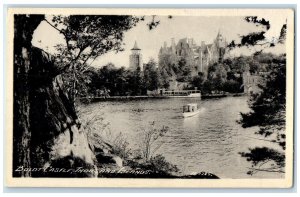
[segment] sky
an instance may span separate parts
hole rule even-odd
[[[245,35],[250,32],[262,30],[261,28],[247,22],[240,16],[211,16],[207,17],[199,16],[175,16],[171,19],[165,16],[157,16],[157,19],[160,20],[160,24],[154,29],[150,31],[146,25],[152,18],[149,16],[135,27],[131,29],[124,34],[124,51],[116,54],[115,52],[110,52],[97,58],[91,66],[100,67],[108,63],[112,63],[119,67],[123,66],[128,68],[129,64],[129,56],[131,53],[130,49],[133,47],[135,40],[141,50],[143,58],[143,63],[147,63],[150,58],[154,58],[157,62],[159,49],[164,43],[165,40],[170,47],[171,42],[171,38],[174,38],[176,43],[182,38],[193,38],[196,43],[200,45],[202,40],[203,41],[210,45],[216,37],[219,30],[228,42],[234,40],[238,41],[240,35]],[[35,31],[32,42],[34,46],[41,48],[50,53],[54,53],[55,51],[54,46],[61,43],[65,43],[63,37],[55,29],[45,22],[42,22]],[[267,40],[272,40],[273,37],[278,37],[282,26],[285,23],[286,17],[274,14],[269,16],[261,16],[270,21],[271,26],[270,30],[266,33]],[[231,56],[248,55],[256,51],[258,49],[244,49],[233,50],[230,54]],[[265,51],[277,54],[285,52],[285,45],[276,45],[278,46]]]

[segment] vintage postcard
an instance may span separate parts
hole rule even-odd
[[[6,169],[6,185],[10,187],[169,187],[192,188],[198,187],[229,188],[287,188],[293,186],[293,177],[294,37],[294,9],[155,9],[51,8],[8,8],[7,16],[6,109]]]

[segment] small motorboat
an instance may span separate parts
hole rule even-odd
[[[185,105],[183,107],[183,112],[182,114],[184,118],[187,117],[191,117],[198,114],[199,112],[200,114],[200,110],[197,104],[196,103],[193,103]]]

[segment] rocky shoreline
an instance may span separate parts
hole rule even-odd
[[[163,156],[159,155],[146,162],[140,159],[132,158],[123,159],[113,153],[108,143],[104,143],[102,148],[89,146],[95,155],[94,162],[92,163],[87,163],[84,159],[73,156],[68,156],[52,160],[49,164],[41,168],[33,168],[29,169],[21,166],[15,170],[20,171],[29,171],[34,172],[32,177],[43,177],[78,178],[90,178],[94,177],[103,178],[153,178],[160,179],[158,178],[169,179],[175,178],[184,179],[219,179],[219,177],[211,173],[205,172],[200,172],[196,174],[184,175],[180,175],[176,166],[166,162]]]

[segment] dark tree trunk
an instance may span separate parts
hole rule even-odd
[[[30,58],[31,43],[33,32],[37,27],[42,20],[43,20],[44,16],[39,16],[31,17],[24,15],[17,15],[14,19],[14,76],[14,131],[13,164],[15,170],[18,166],[22,166],[28,168],[31,166],[30,151],[30,145],[31,137],[30,126],[29,113],[30,109],[29,100],[29,81],[30,63],[29,56]],[[25,172],[23,171],[18,173],[14,171],[14,175],[19,176],[31,176],[31,172]]]
[[[78,176],[69,174],[20,171],[15,171],[20,165],[24,168],[38,168],[53,167],[74,168],[78,167],[89,168],[94,168],[94,156],[90,148],[85,134],[80,128],[74,105],[63,91],[62,82],[58,67],[54,63],[50,55],[42,50],[32,46],[31,42],[34,31],[44,18],[44,15],[15,15],[14,54],[14,128],[13,133],[14,138],[13,157],[13,176],[17,177],[22,176],[26,177],[31,176]],[[86,174],[80,174],[80,176],[94,176],[93,172]]]

